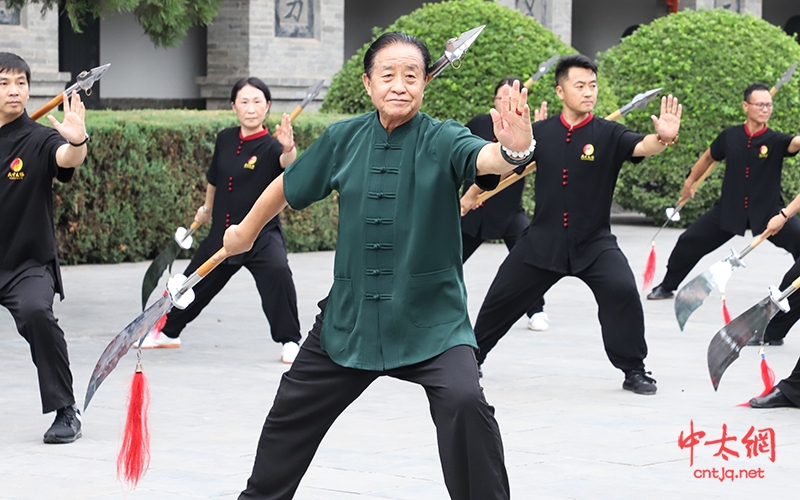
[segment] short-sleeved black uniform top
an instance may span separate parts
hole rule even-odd
[[[231,225],[240,223],[253,206],[266,187],[284,171],[279,163],[283,148],[280,142],[270,134],[267,128],[258,133],[242,137],[239,126],[222,130],[217,137],[214,154],[207,173],[207,181],[216,188],[212,212],[212,224],[208,236],[202,243],[198,251],[206,259],[222,247],[224,232]],[[270,242],[265,236],[269,230],[280,228],[280,219],[278,215],[263,228],[250,251],[244,254],[226,259],[225,264],[240,264],[259,251]]]
[[[522,196],[525,185],[524,180],[514,183],[485,202],[484,206],[468,212],[462,219],[462,232],[476,238],[489,239],[501,238],[505,236],[509,225],[517,213],[524,212],[522,205]],[[489,114],[481,114],[476,116],[465,125],[475,135],[489,141],[497,142],[493,129],[493,123]],[[465,189],[469,188],[473,183],[465,183]]]
[[[43,275],[48,267],[53,271],[56,291],[63,297],[63,290],[58,262],[54,226],[52,196],[52,186],[54,177],[64,181],[70,180],[74,169],[60,169],[56,162],[56,150],[67,142],[56,130],[36,123],[24,113],[20,117],[0,128],[0,214],[0,290],[26,276]]]
[[[643,158],[632,158],[634,148],[644,137],[619,124],[595,117],[590,114],[588,119],[572,127],[559,115],[533,124],[536,147],[533,155],[537,165],[535,184],[535,211],[531,224],[522,240],[525,245],[525,262],[540,268],[567,274],[580,272],[590,266],[601,252],[616,247],[616,239],[610,231],[610,210],[616,181],[623,162],[629,160],[638,163]]]
[[[765,230],[768,222],[784,205],[781,193],[781,174],[784,157],[796,155],[787,151],[793,136],[771,130],[766,127],[756,133],[750,133],[745,124],[725,128],[710,145],[711,158],[716,161],[726,160],[726,166],[721,197],[716,203],[721,207],[720,222],[720,229],[739,235],[744,234],[748,224],[754,234],[760,234]]]

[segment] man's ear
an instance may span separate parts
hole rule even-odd
[[[362,76],[362,81],[367,92],[370,97],[371,97],[371,93],[370,80],[369,76],[365,73],[363,73]]]
[[[555,90],[558,97],[563,101],[564,99],[564,92],[563,88],[559,85],[557,85]]]

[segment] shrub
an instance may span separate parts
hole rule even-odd
[[[145,111],[126,112],[87,112],[87,124],[92,140],[86,162],[76,170],[73,180],[66,184],[56,183],[54,191],[55,227],[61,260],[66,263],[111,263],[152,258],[171,240],[176,226],[189,226],[197,207],[203,202],[206,182],[205,173],[212,157],[216,134],[224,128],[237,125],[236,116],[230,111]],[[334,248],[338,208],[336,198],[330,197],[311,211],[294,212],[290,208],[283,212],[283,220],[290,252]],[[294,124],[295,138],[300,151],[314,141],[337,116],[302,114]],[[279,116],[268,116],[267,123],[276,124]],[[196,236],[203,238],[208,228],[201,228]]]
[[[517,76],[525,80],[535,72],[538,64],[557,54],[573,54],[575,50],[539,24],[536,20],[517,11],[485,0],[454,0],[424,5],[408,15],[401,17],[385,30],[374,28],[375,38],[385,31],[401,31],[414,35],[427,43],[433,62],[441,56],[447,40],[480,25],[487,26],[467,52],[459,69],[447,68],[428,85],[422,111],[440,120],[451,118],[464,124],[478,113],[487,113],[493,101],[495,84],[506,76]],[[369,43],[363,46],[343,67],[335,76],[323,104],[322,111],[357,114],[373,110],[373,106],[362,85],[363,59]],[[529,101],[531,106],[544,100],[556,104],[554,77],[551,71],[531,87]],[[617,108],[617,101],[604,94],[604,102],[599,111],[609,113]]]
[[[779,28],[752,16],[717,9],[705,11],[685,11],[662,18],[642,27],[615,47],[600,55],[600,72],[605,75],[618,95],[625,95],[643,87],[664,87],[663,95],[671,92],[684,105],[679,144],[639,165],[624,164],[617,186],[616,199],[623,206],[653,216],[657,223],[665,220],[664,208],[675,206],[688,171],[724,127],[744,122],[745,115],[741,105],[745,88],[756,80],[772,86],[794,61],[800,61],[800,46]],[[800,117],[794,111],[800,103],[800,74],[796,74],[774,97],[775,107],[769,127],[792,134],[800,129]],[[720,194],[724,165],[719,165],[683,210],[680,224],[687,225],[711,207]],[[800,190],[800,175],[797,158],[788,160],[783,176],[784,197],[791,200]],[[646,113],[630,113],[628,123],[632,129],[652,132],[652,124]]]
[[[482,0],[454,0],[424,5],[410,14],[401,17],[385,30],[374,28],[374,39],[385,31],[399,31],[411,34],[426,42],[433,62],[441,56],[447,40],[477,26],[487,26],[467,52],[459,69],[449,67],[428,85],[421,111],[441,120],[451,118],[464,124],[479,113],[487,113],[493,102],[495,85],[504,77],[515,76],[525,80],[535,73],[540,63],[557,54],[565,55],[577,52],[532,18],[515,10]],[[357,114],[372,111],[374,107],[364,89],[361,78],[363,71],[363,57],[371,41],[353,56],[334,77],[321,111]],[[528,102],[532,108],[544,101],[550,103],[551,114],[560,112],[560,103],[555,94],[554,72],[554,68],[531,87]],[[605,116],[618,108],[618,100],[600,75],[601,92],[596,112],[600,116]],[[533,208],[532,196],[525,196],[523,201],[527,212],[531,215]],[[528,194],[533,192],[533,175],[526,178]],[[630,93],[630,98],[646,89],[642,88]]]

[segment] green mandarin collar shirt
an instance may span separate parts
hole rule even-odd
[[[457,345],[477,346],[468,316],[461,260],[459,188],[465,180],[475,180],[477,153],[487,142],[474,136],[463,126],[450,120],[441,122],[421,113],[388,134],[380,123],[377,112],[334,123],[284,173],[284,193],[292,208],[301,209],[335,191],[339,193],[339,223],[333,282],[321,332],[321,345],[334,362],[343,366],[368,370],[386,370],[427,360]],[[483,176],[478,180],[496,184],[497,176]]]

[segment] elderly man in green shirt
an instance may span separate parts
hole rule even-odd
[[[492,189],[502,173],[530,162],[534,145],[526,91],[516,82],[503,90],[500,107],[491,110],[497,143],[488,143],[452,120],[441,122],[419,112],[431,57],[423,42],[403,33],[387,33],[378,38],[365,54],[363,84],[378,111],[332,124],[312,146],[266,189],[242,223],[227,230],[223,245],[232,255],[249,249],[262,227],[288,204],[299,210],[337,190],[340,196],[340,216],[333,284],[329,296],[320,303],[321,313],[290,370],[283,377],[259,442],[253,472],[240,499],[291,499],[323,436],[341,412],[380,376],[387,375],[424,386],[436,428],[445,484],[452,499],[492,500],[510,498],[501,437],[492,407],[483,398],[475,355],[476,341],[469,321],[461,261],[459,188],[466,179]]]

